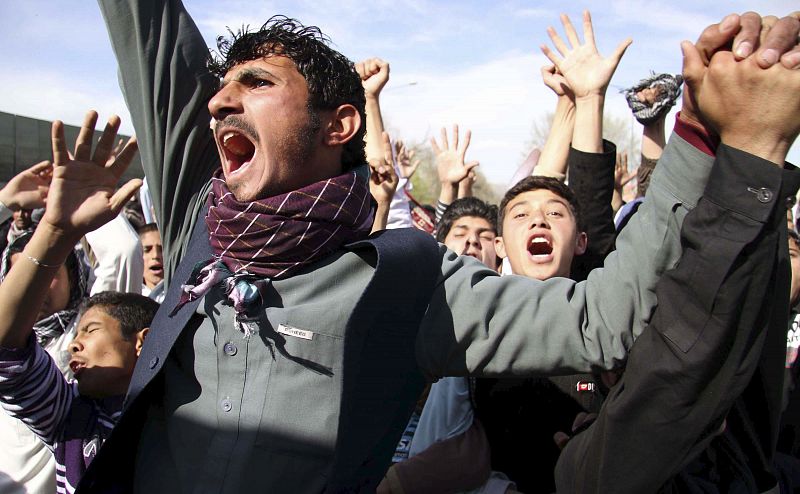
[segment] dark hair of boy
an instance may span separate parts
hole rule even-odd
[[[493,228],[497,234],[498,226],[498,209],[496,205],[491,205],[475,197],[466,197],[455,200],[445,211],[440,222],[437,226],[436,240],[443,243],[454,222],[458,219],[464,217],[476,217],[485,219]]]
[[[131,338],[142,329],[149,327],[160,305],[153,300],[140,294],[109,291],[105,291],[96,294],[84,300],[79,307],[79,319],[88,310],[94,307],[98,307],[111,317],[119,322],[121,333],[126,340]]]
[[[156,223],[148,223],[143,225],[136,230],[139,235],[150,232],[154,231],[158,231],[158,227]]]

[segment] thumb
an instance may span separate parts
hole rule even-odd
[[[693,43],[684,40],[681,44],[681,48],[683,55],[683,67],[682,74],[689,88],[694,91],[701,83],[705,70],[705,66],[700,53]]]
[[[472,170],[480,165],[479,161],[471,161],[473,162],[466,163],[465,166],[466,169],[471,172]]]
[[[125,184],[111,197],[110,202],[111,207],[114,214],[118,214],[127,202],[137,191],[141,187],[143,183],[141,179],[132,179]]]
[[[632,38],[628,38],[621,42],[616,48],[611,57],[614,61],[615,65],[618,65],[621,59],[628,47],[632,44]]]

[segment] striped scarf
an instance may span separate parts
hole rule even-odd
[[[265,280],[281,279],[341,248],[345,244],[365,238],[370,232],[373,219],[373,205],[366,180],[353,171],[277,196],[250,202],[238,202],[227,187],[219,170],[214,174],[208,200],[209,211],[205,219],[214,256],[211,260],[198,264],[183,289],[181,299],[173,313],[189,301],[202,297],[214,286],[221,283],[239,315],[258,299]],[[240,328],[247,336],[251,331]]]

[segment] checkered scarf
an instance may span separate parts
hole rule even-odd
[[[183,288],[184,292],[175,311],[187,302],[203,296],[215,285],[224,283],[226,293],[239,314],[258,297],[260,284],[258,280],[284,278],[351,242],[365,238],[370,232],[373,219],[373,205],[366,180],[353,171],[277,196],[250,202],[238,202],[228,189],[219,170],[212,179],[212,187],[208,201],[209,208],[206,220],[214,258],[198,265]]]
[[[666,115],[675,103],[681,94],[681,87],[683,80],[682,75],[659,74],[651,73],[651,76],[641,81],[633,87],[621,91],[625,96],[628,104],[637,120],[643,125],[649,125]],[[636,94],[641,91],[648,88],[660,88],[661,92],[652,106],[649,106],[639,100]]]

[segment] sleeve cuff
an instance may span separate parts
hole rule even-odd
[[[698,150],[710,156],[715,156],[718,147],[720,143],[718,138],[710,134],[703,128],[689,123],[681,118],[680,111],[676,116],[674,131],[677,134]]]
[[[21,362],[28,359],[34,351],[34,347],[37,343],[32,331],[24,347],[16,348],[9,348],[0,346],[0,361],[7,362]]]
[[[717,156],[708,181],[704,195],[710,200],[721,206],[759,222],[766,222],[775,206],[785,207],[787,197],[794,197],[800,185],[800,171],[789,165],[789,169],[780,169],[772,163],[749,153],[731,147],[721,143],[717,149]]]

